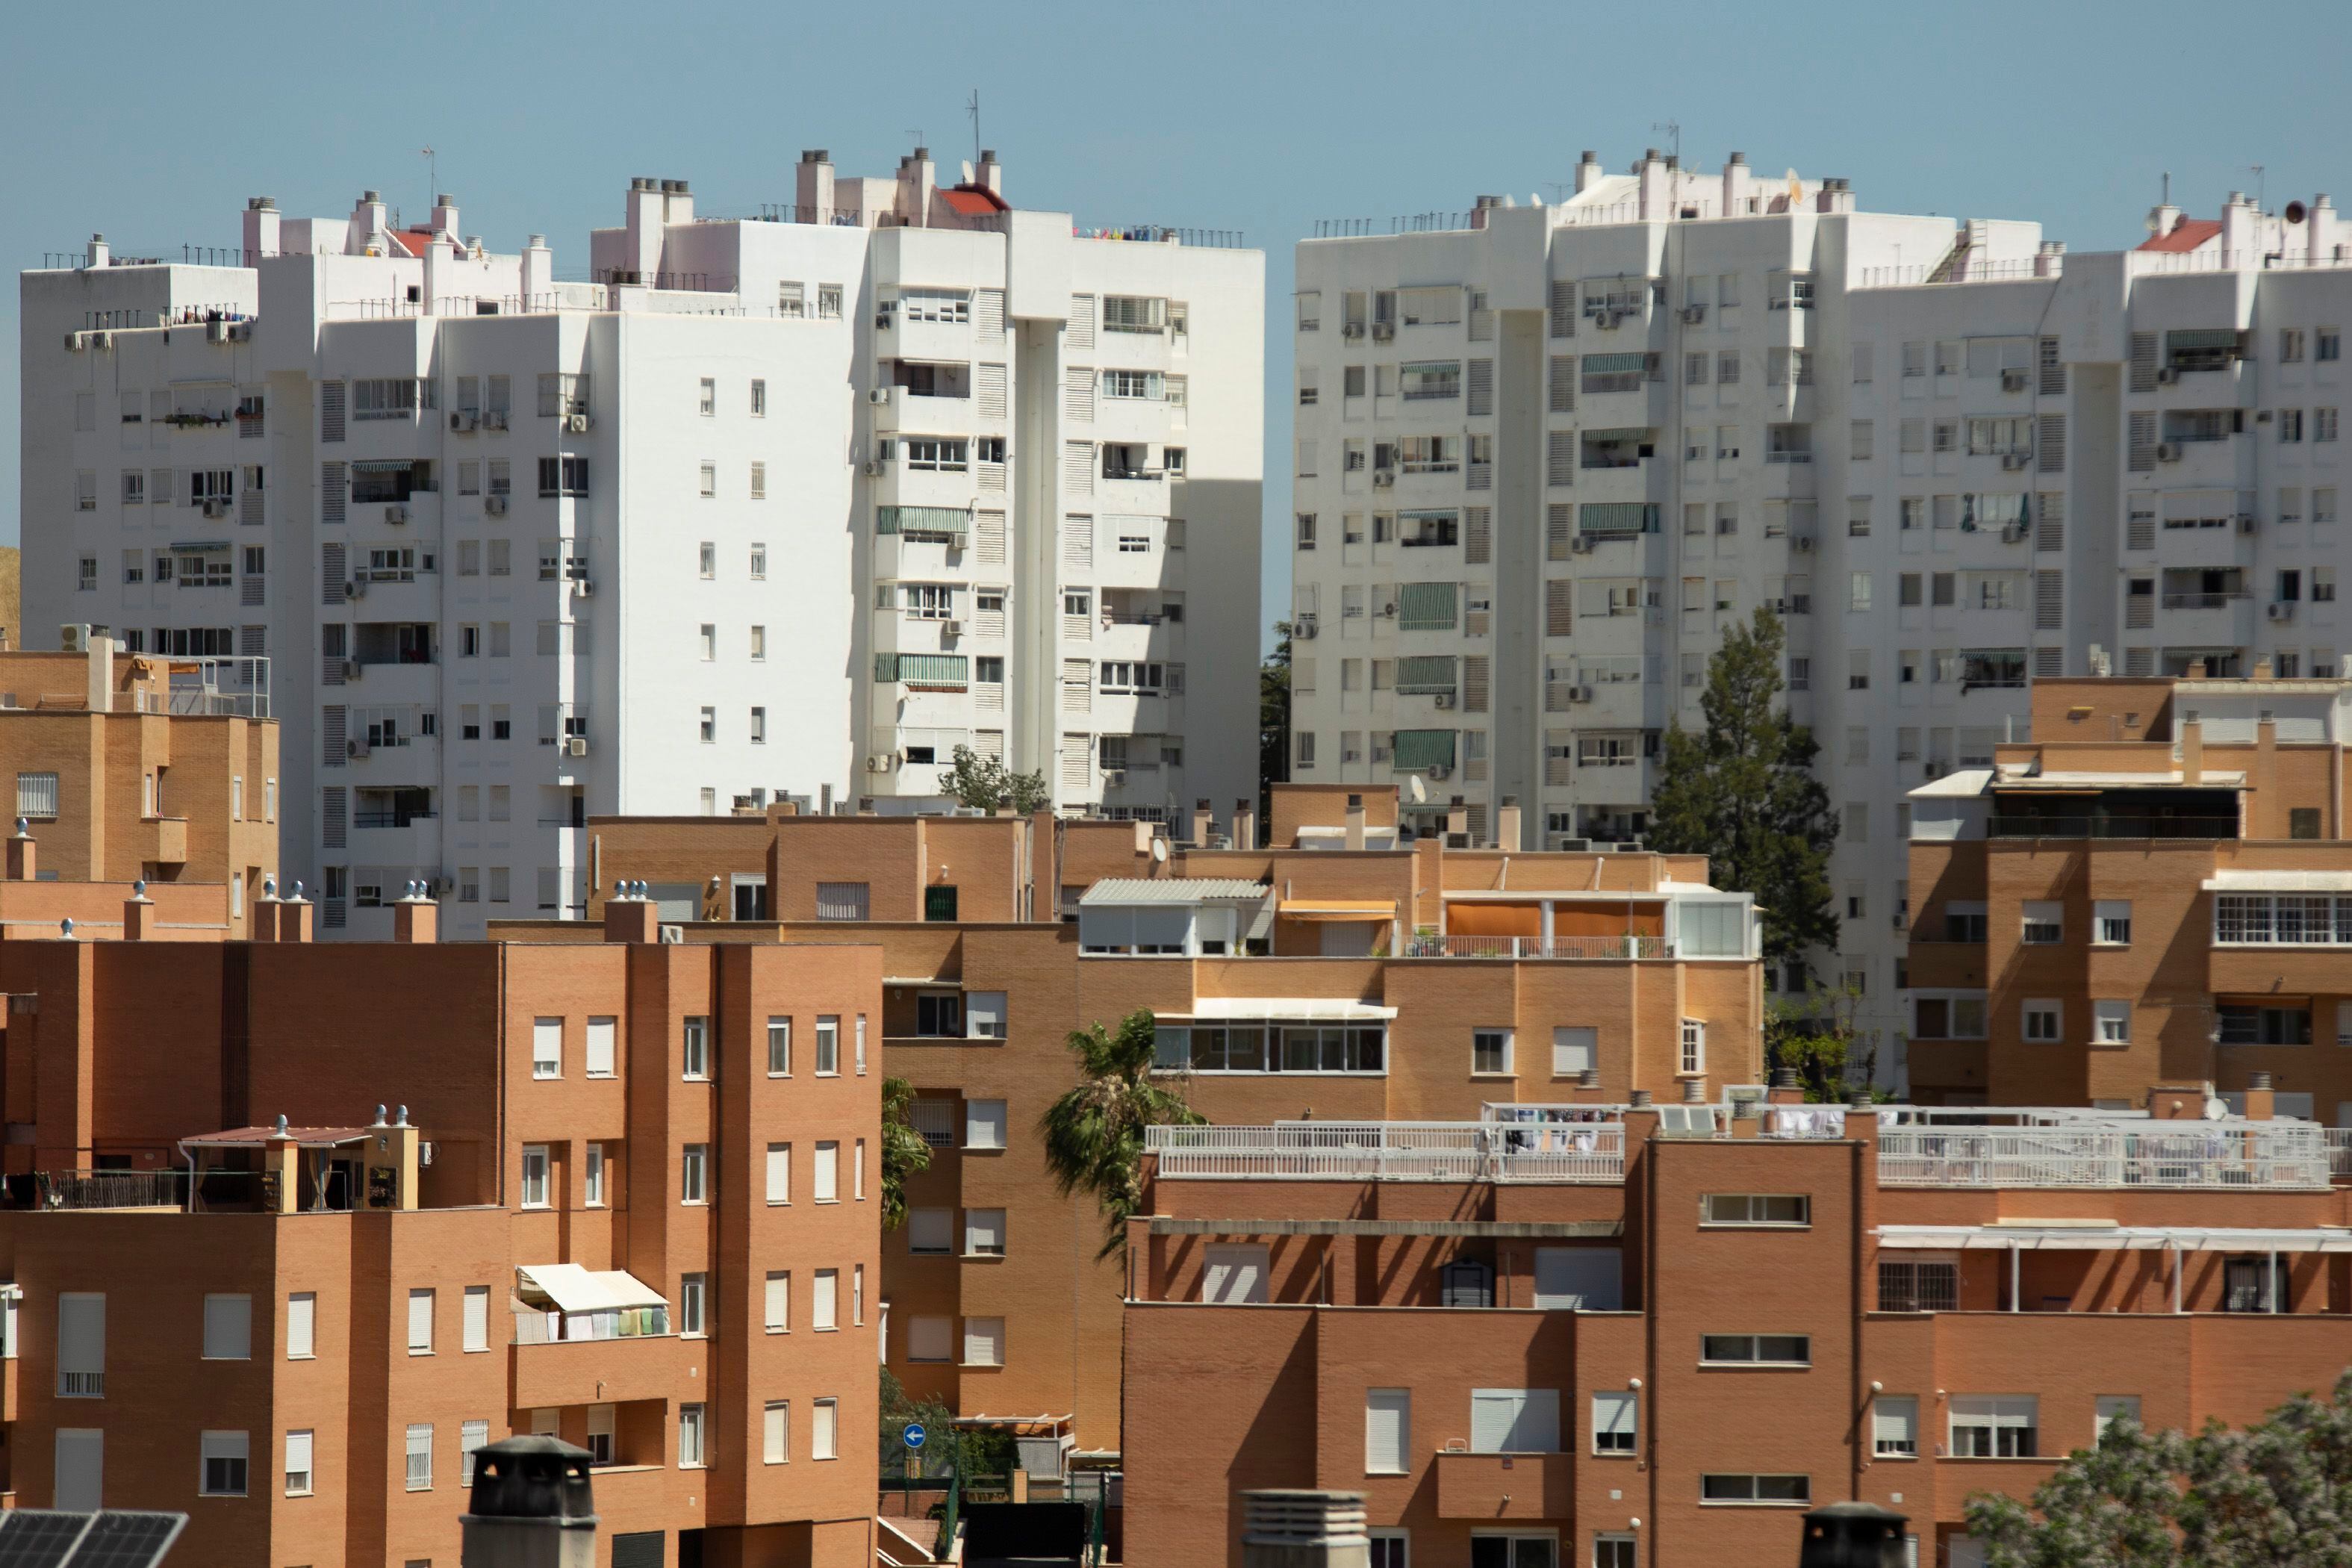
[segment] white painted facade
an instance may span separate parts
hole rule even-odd
[[[463,235],[446,197],[425,226],[395,231],[372,192],[347,219],[290,220],[258,200],[245,214],[243,267],[133,262],[94,242],[85,266],[23,277],[25,618],[35,647],[68,624],[105,624],[135,648],[268,657],[284,737],[284,864],[319,896],[329,932],[381,937],[407,879],[439,881],[455,935],[498,917],[577,915],[597,867],[589,814],[709,815],[793,797],[810,809],[938,809],[938,771],[962,742],[1047,773],[1057,806],[1178,818],[1193,798],[1254,794],[1264,259],[1255,252],[1076,235],[1066,215],[1007,210],[993,158],[947,191],[919,153],[892,178],[836,181],[821,153],[803,159],[798,203],[752,219],[698,219],[684,181],[633,181],[623,226],[591,236],[593,282],[558,282],[546,244],[496,257]],[[1105,300],[1148,300],[1146,331],[1102,331]],[[1103,444],[1133,443],[1138,479],[1104,479]],[[1114,369],[1131,400],[1087,397]]]
[[[1865,988],[1865,1019],[1901,1052],[1906,792],[2024,733],[2028,678],[2090,672],[2094,652],[2119,675],[2177,671],[2201,656],[2215,671],[2334,673],[2352,632],[2339,626],[2342,336],[2352,313],[2352,232],[2323,197],[2271,216],[2235,197],[2216,224],[2158,208],[2140,250],[2070,258],[2033,224],[1860,213],[1844,182],[1757,178],[1741,160],[1704,177],[1652,154],[1614,176],[1586,154],[1572,198],[1550,206],[1483,199],[1465,227],[1299,245],[1294,574],[1294,778],[1383,783],[1419,773],[1433,811],[1461,795],[1481,842],[1507,797],[1523,805],[1530,848],[1639,840],[1664,731],[1698,725],[1706,660],[1725,629],[1769,602],[1787,617],[1792,710],[1821,742],[1819,768],[1844,825],[1832,875],[1843,935],[1820,967]]]

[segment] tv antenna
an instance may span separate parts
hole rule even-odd
[[[436,150],[433,146],[427,145],[420,150],[420,154],[428,159],[428,179],[432,188],[433,202],[428,203],[428,207],[438,200],[437,157]]]
[[[975,152],[975,165],[979,162],[982,151],[981,115],[980,96],[976,88],[971,90],[969,103],[966,108],[971,121]]]
[[[2257,213],[2266,211],[2266,169],[2263,163],[2250,164],[2250,171],[2255,177],[2257,187]]]
[[[1669,151],[1675,163],[1679,166],[1681,126],[1678,121],[1669,121],[1663,122],[1653,122],[1651,129],[1653,133],[1664,133],[1669,138]]]

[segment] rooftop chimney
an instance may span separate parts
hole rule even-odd
[[[278,253],[281,247],[282,216],[271,196],[257,196],[249,199],[243,218],[244,263],[249,266],[256,264],[260,258]]]
[[[981,154],[976,182],[1001,199],[1003,194],[1003,165],[999,163],[995,150],[983,148]]]
[[[32,881],[37,879],[37,843],[29,834],[29,823],[26,817],[19,816],[16,819],[14,834],[7,842],[5,872],[7,881]]]
[[[2201,721],[2191,719],[2179,725],[2182,784],[2196,785],[2202,784],[2202,749]]]
[[[1370,1568],[1370,1543],[1365,1526],[1364,1493],[1353,1491],[1295,1489],[1262,1489],[1244,1492],[1244,1514],[1242,1558],[1244,1568]]]
[[[428,884],[412,880],[404,897],[394,904],[394,942],[400,943],[433,943],[437,942],[438,904],[429,897]]]
[[[594,1568],[599,1521],[594,1510],[589,1453],[549,1436],[514,1436],[477,1449],[468,1510],[461,1516],[463,1568]]]
[[[1603,173],[1595,151],[1586,150],[1581,153],[1575,173],[1574,190],[1580,195],[1601,178]]]
[[[1516,795],[1506,795],[1502,798],[1497,814],[1496,846],[1507,853],[1523,849],[1521,808]]]
[[[1236,799],[1233,823],[1233,837],[1234,847],[1244,849],[1256,849],[1259,846],[1257,829],[1256,809],[1254,801],[1247,798]]]
[[[144,940],[152,935],[152,922],[154,918],[154,903],[146,894],[147,885],[143,879],[134,881],[131,896],[125,900],[123,909],[123,939],[127,941]]]
[[[111,636],[94,633],[89,637],[86,668],[86,708],[90,712],[103,713],[111,711],[113,701],[113,664],[114,645]]]
[[[1351,792],[1347,797],[1345,822],[1346,839],[1345,847],[1351,851],[1363,851],[1366,847],[1366,809],[1363,795]]]
[[[813,224],[829,224],[835,202],[835,172],[826,149],[803,150],[796,169],[795,221]]]
[[[1213,818],[1210,801],[1206,796],[1196,799],[1192,819],[1191,842],[1195,847],[1208,847],[1213,834]]]
[[[1727,216],[1746,214],[1749,201],[1751,172],[1742,152],[1732,152],[1722,171],[1721,215]]]
[[[654,943],[659,939],[659,906],[645,895],[642,883],[624,882],[617,885],[614,896],[604,905],[604,941],[609,943]]]

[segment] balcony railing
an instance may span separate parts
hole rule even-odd
[[[2208,610],[2227,608],[2233,603],[2249,599],[2252,595],[2242,590],[2234,592],[2166,594],[2161,600],[2166,610]]]
[[[2130,814],[2060,818],[2011,814],[1990,817],[1988,836],[1998,838],[2039,837],[2073,838],[2165,838],[2223,840],[2238,838],[2241,829],[2238,817],[2212,816],[2158,816]]]
[[[1424,935],[1408,937],[1399,957],[1415,958],[1612,960],[1672,958],[1675,954],[1673,944],[1660,937],[1643,935],[1573,935],[1550,938],[1497,935]]]
[[[2320,1131],[2326,1151],[2331,1177],[2352,1178],[2352,1129],[2328,1128]]]
[[[1618,1184],[1623,1177],[1623,1127],[1612,1122],[1548,1128],[1517,1128],[1481,1123],[1298,1122],[1258,1126],[1154,1127],[1147,1129],[1147,1148],[1158,1155],[1160,1174],[1169,1178]]]
[[[1889,1129],[1880,1135],[1880,1182],[1889,1186],[2208,1189],[2236,1188],[2325,1188],[2329,1183],[2331,1152],[2316,1127],[2296,1123],[2254,1125],[2192,1122],[2171,1126],[2151,1122],[2146,1128],[2098,1127],[1926,1130]]]
[[[398,809],[375,811],[358,811],[353,814],[352,826],[362,828],[406,827],[414,823],[436,820],[438,812],[429,809]]]

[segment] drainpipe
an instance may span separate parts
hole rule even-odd
[[[2013,1240],[2010,1250],[2011,1261],[2011,1303],[2010,1310],[2013,1313],[2020,1311],[2021,1289],[2021,1247]]]
[[[2183,1312],[2183,1288],[2182,1274],[2184,1264],[2182,1249],[2176,1239],[2171,1245],[2172,1259],[2172,1310],[2177,1316]]]

